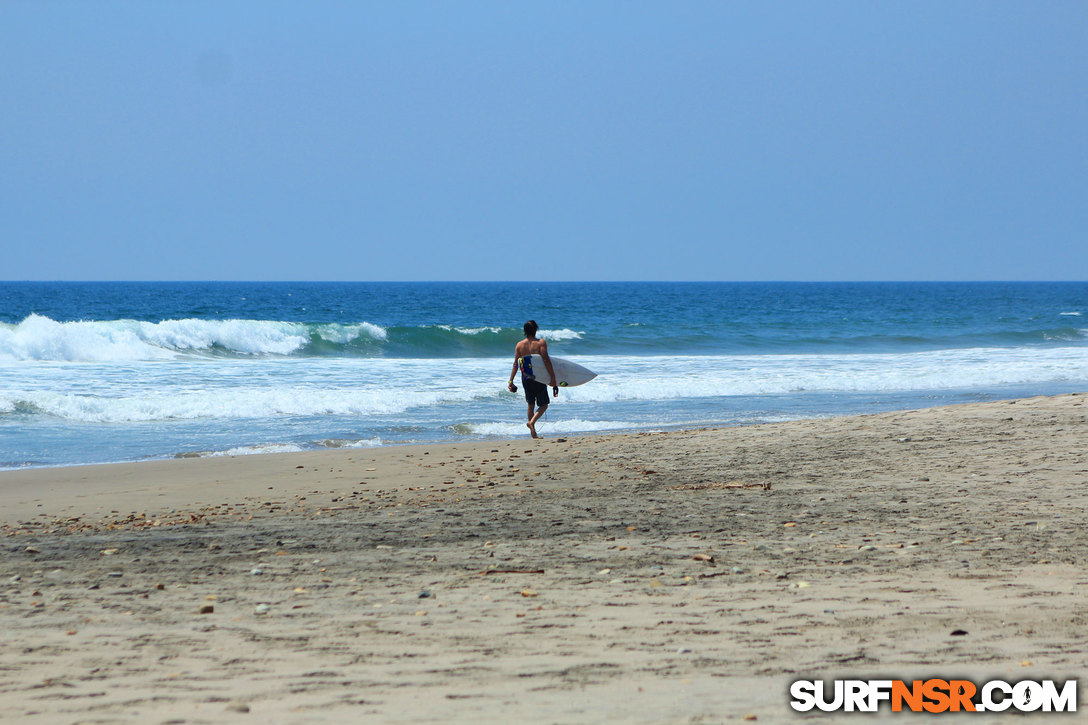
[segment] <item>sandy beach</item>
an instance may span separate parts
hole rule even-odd
[[[1088,664],[1088,395],[1064,395],[871,415],[721,429],[366,449],[0,472],[0,720],[23,723],[598,722],[691,723],[792,721],[787,685],[795,679],[840,677],[1083,678]],[[978,715],[972,722],[1001,722],[1007,715]]]

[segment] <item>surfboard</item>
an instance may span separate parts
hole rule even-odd
[[[557,387],[572,387],[584,384],[597,377],[596,373],[576,363],[562,358],[549,356],[558,381]],[[543,360],[541,356],[535,354],[530,356],[532,379],[550,386],[554,386]],[[528,371],[522,369],[524,376]]]

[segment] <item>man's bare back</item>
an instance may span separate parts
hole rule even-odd
[[[514,377],[518,370],[522,370],[522,382],[528,407],[528,419],[527,426],[533,438],[541,438],[534,427],[549,405],[547,386],[527,376],[525,361],[533,355],[540,356],[553,382],[556,378],[548,352],[546,341],[536,338],[538,327],[534,320],[530,320],[524,324],[525,339],[518,342],[515,348],[515,358],[508,383],[508,389],[512,392],[517,392],[517,388],[514,384]],[[558,387],[553,384],[552,389],[554,396],[558,397]]]

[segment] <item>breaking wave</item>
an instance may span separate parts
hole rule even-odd
[[[17,324],[0,323],[0,361],[115,362],[191,359],[254,358],[478,358],[510,356],[514,344],[523,336],[519,327],[438,325],[382,326],[371,322],[321,323],[241,319],[170,319],[157,322],[129,320],[59,322],[34,313]],[[646,355],[706,354],[857,353],[902,352],[978,348],[1033,348],[1088,344],[1088,330],[1071,326],[1041,326],[1031,329],[922,335],[845,334],[828,330],[809,336],[774,330],[739,330],[727,335],[641,325],[590,333],[566,328],[541,330],[539,336],[556,344],[553,355],[605,355],[632,349]],[[1063,319],[1075,318],[1074,313],[1066,312]]]
[[[84,362],[115,362],[172,359],[182,356],[245,357],[462,357],[507,355],[521,335],[518,329],[496,327],[457,327],[449,325],[386,328],[369,322],[315,324],[298,322],[234,319],[224,320],[180,319],[155,322],[128,320],[59,322],[33,313],[18,324],[0,323],[0,360]],[[551,340],[580,340],[584,333],[563,329],[542,332],[543,338]]]

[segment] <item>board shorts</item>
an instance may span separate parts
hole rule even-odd
[[[522,382],[525,398],[528,404],[532,405],[534,404],[539,408],[544,408],[548,406],[550,401],[547,386],[535,380],[528,379],[523,376]]]

